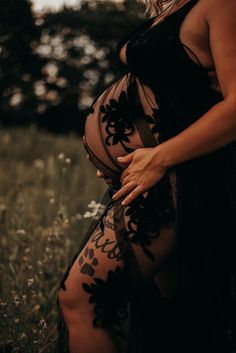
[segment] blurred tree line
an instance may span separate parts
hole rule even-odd
[[[83,0],[78,9],[64,7],[60,12],[33,13],[30,2],[26,0],[2,0],[1,4],[0,21],[0,88],[1,95],[0,106],[0,124],[4,126],[15,125],[26,125],[34,122],[40,127],[57,132],[65,132],[71,130],[81,132],[83,119],[86,115],[94,97],[106,87],[118,74],[115,49],[118,42],[123,36],[137,26],[145,18],[144,8],[135,1],[126,0],[122,3],[116,3],[109,0]]]

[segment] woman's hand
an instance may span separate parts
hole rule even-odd
[[[161,150],[159,145],[153,148],[141,148],[137,149],[133,152],[123,157],[118,157],[118,161],[121,163],[128,164],[127,168],[123,172],[121,176],[121,180],[122,186],[120,190],[116,192],[113,196],[113,200],[119,199],[121,197],[127,194],[127,197],[122,201],[122,205],[127,205],[135,199],[139,195],[151,188],[155,184],[162,179],[168,168],[163,165],[163,159]]]

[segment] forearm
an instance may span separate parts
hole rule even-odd
[[[162,159],[163,165],[168,168],[180,163],[196,158],[214,151],[226,145],[236,139],[236,104],[233,100],[229,102],[225,99],[212,107],[212,108],[195,122],[179,134],[172,138],[155,147]]]

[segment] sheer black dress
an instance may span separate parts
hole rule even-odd
[[[113,180],[101,202],[105,207],[100,217],[92,223],[60,283],[59,292],[72,291],[70,276],[78,272],[77,283],[80,288],[80,298],[87,295],[87,300],[94,308],[94,316],[91,325],[108,330],[122,353],[168,353],[176,351],[187,353],[233,353],[235,349],[235,253],[236,247],[233,201],[234,179],[234,164],[232,143],[213,152],[171,168],[159,182],[127,206],[121,206],[121,200],[113,201],[111,197],[121,185],[119,179],[123,169],[115,157],[131,152],[138,147],[152,147],[177,135],[223,99],[221,92],[213,88],[207,69],[190,57],[179,37],[179,28],[185,16],[198,1],[190,0],[155,26],[151,26],[156,18],[149,18],[117,44],[117,67],[122,69],[122,75],[94,100],[85,124],[84,145],[94,165]],[[54,353],[69,353],[68,336],[69,332],[57,299],[58,309],[58,339]],[[119,56],[120,50],[127,41],[126,54],[126,73]]]

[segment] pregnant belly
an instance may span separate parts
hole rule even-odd
[[[159,143],[158,140],[157,122],[155,119],[155,112],[157,109],[157,105],[155,101],[154,96],[150,89],[142,83],[129,72],[105,90],[94,102],[86,119],[85,126],[85,132],[83,138],[83,142],[93,164],[107,176],[118,181],[125,166],[116,161],[118,156],[123,156],[133,151],[138,148],[155,146]]]

